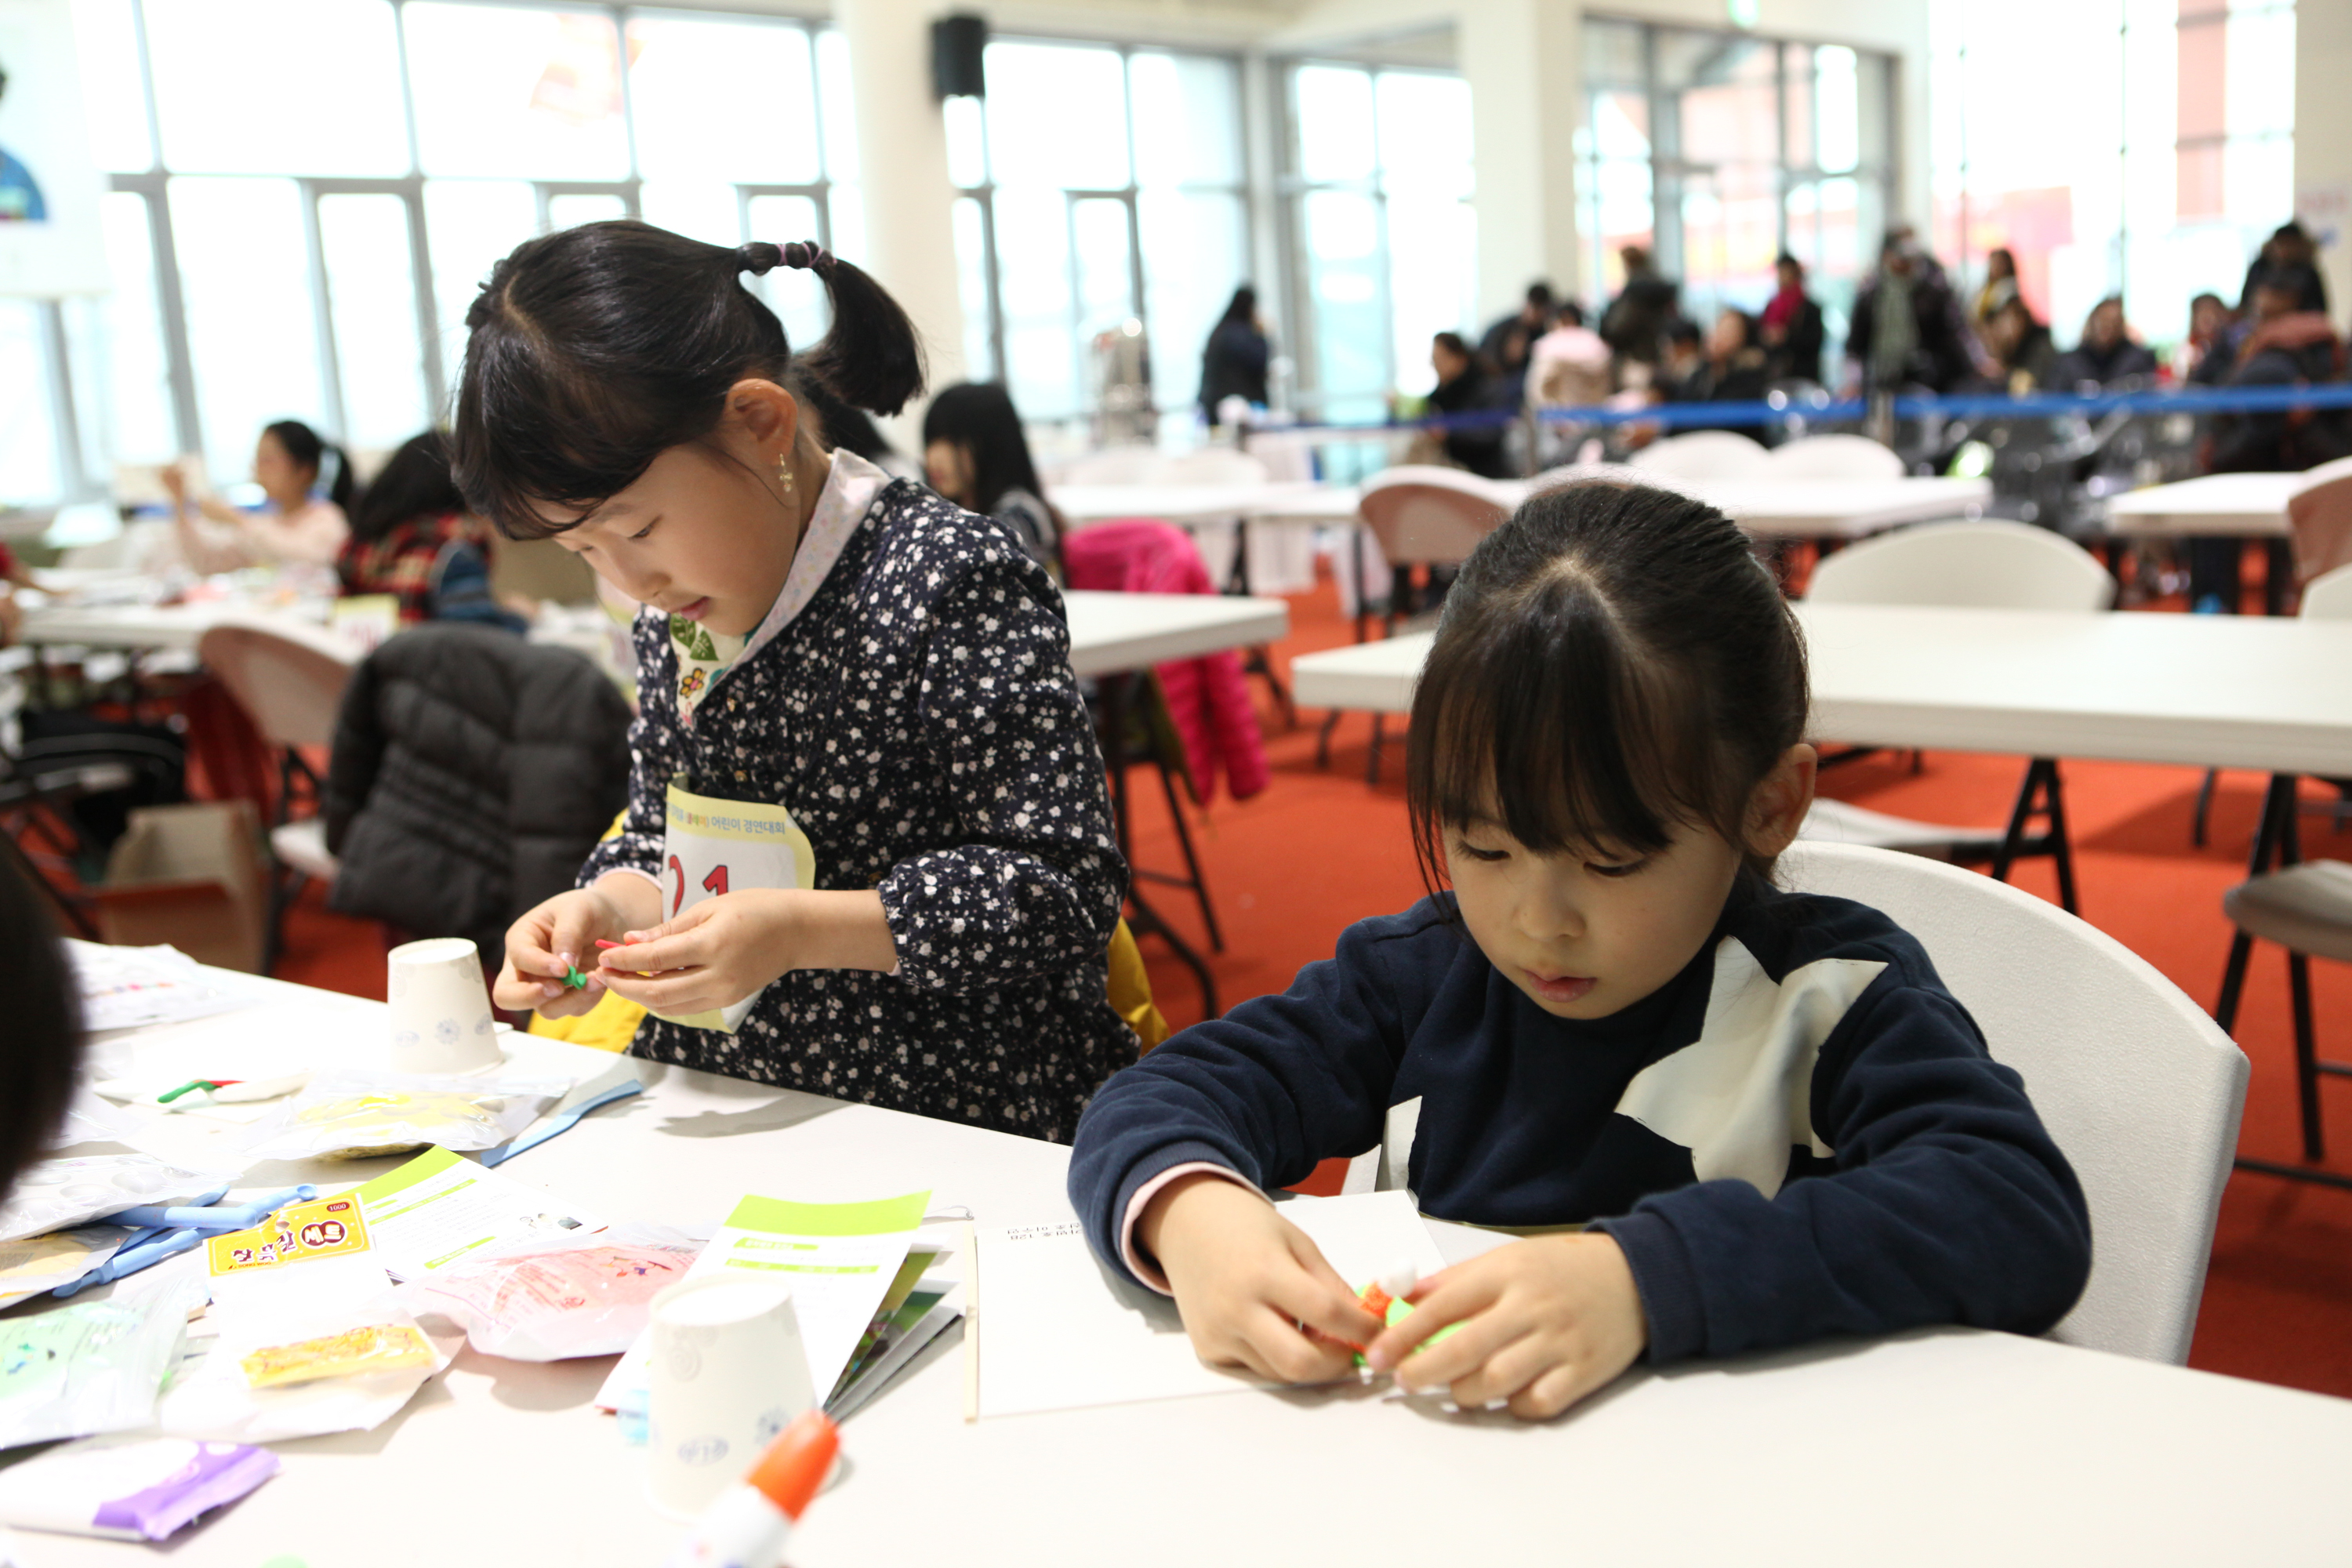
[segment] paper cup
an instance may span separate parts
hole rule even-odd
[[[697,1517],[728,1483],[740,1479],[790,1421],[817,1403],[791,1291],[782,1282],[721,1276],[683,1281],[662,1291],[651,1302],[651,1360],[648,1394],[648,1487],[655,1504],[681,1517]]]
[[[467,1073],[503,1064],[476,944],[459,937],[411,942],[392,950],[388,956],[387,993],[391,1034],[387,1065],[394,1071],[438,1075]]]

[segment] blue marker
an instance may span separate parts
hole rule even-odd
[[[61,1298],[70,1298],[84,1288],[114,1281],[197,1247],[204,1238],[204,1233],[194,1229],[181,1229],[136,1248],[121,1250],[103,1265],[79,1279],[56,1288],[51,1293]]]

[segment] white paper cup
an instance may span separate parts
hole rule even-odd
[[[409,942],[388,953],[387,997],[390,1010],[390,1037],[387,1066],[394,1071],[438,1075],[467,1073],[503,1064],[476,944],[460,937]]]
[[[684,1517],[697,1517],[728,1484],[740,1478],[787,1424],[817,1403],[791,1291],[781,1282],[721,1275],[684,1281],[662,1290],[651,1302],[651,1360],[648,1394],[648,1488],[656,1505]]]

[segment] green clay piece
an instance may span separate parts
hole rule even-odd
[[[1393,1327],[1411,1315],[1415,1310],[1412,1304],[1402,1300],[1391,1300],[1385,1319],[1385,1326]],[[1448,1337],[1464,1326],[1463,1321],[1457,1321],[1444,1328],[1416,1347],[1416,1352]],[[1364,1355],[1360,1352],[1353,1356],[1354,1364],[1360,1367],[1367,1365]]]
[[[562,983],[567,988],[577,989],[584,988],[587,983],[586,977],[577,967],[568,967]]]

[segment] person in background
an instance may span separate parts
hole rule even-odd
[[[2241,311],[2251,315],[2256,289],[2267,283],[2279,286],[2292,297],[2294,311],[2326,314],[2328,304],[2324,279],[2318,268],[2315,242],[2298,220],[2290,219],[2269,237],[2249,266],[2241,290]]]
[[[1678,316],[1664,332],[1664,352],[1653,389],[1657,402],[1692,402],[1707,400],[1711,383],[1705,335],[1695,322]]]
[[[1859,372],[1861,385],[1867,393],[1891,392],[1906,385],[1918,385],[1938,394],[1958,387],[1979,367],[1955,297],[1941,267],[1919,245],[1914,231],[1905,225],[1891,230],[1883,244],[1879,267],[1856,295],[1846,350]]]
[[[2050,385],[2060,363],[2047,327],[2036,319],[2021,296],[2014,296],[1997,310],[1986,329],[1985,346],[1996,361],[1996,381],[2000,388],[2016,397]]]
[[[180,545],[191,569],[205,575],[251,566],[302,564],[332,567],[351,533],[347,516],[357,487],[346,456],[302,422],[289,419],[268,425],[257,441],[251,475],[268,498],[259,514],[243,513],[215,496],[191,502],[184,476],[176,464],[163,468],[160,478],[173,501]],[[325,496],[313,494],[331,464]]]
[[[1769,381],[1798,379],[1824,385],[1822,362],[1826,329],[1820,305],[1806,292],[1804,266],[1793,256],[1783,252],[1775,261],[1777,289],[1759,317],[1760,341],[1766,353]]]
[[[2078,346],[2057,358],[2050,384],[2056,390],[2065,390],[2087,385],[2104,387],[2154,376],[2158,369],[2157,355],[2130,337],[2121,297],[2111,296],[2098,302],[2086,319]]]
[[[2192,384],[2219,384],[2227,375],[2234,359],[2231,330],[2235,324],[2235,316],[2218,295],[2202,291],[2190,300],[2189,331],[2175,354],[2175,372],[2183,383]]]
[[[1745,311],[1727,307],[1721,310],[1706,339],[1706,398],[1714,402],[1757,401],[1764,396],[1769,377],[1767,353],[1759,340],[1759,330],[1756,320]]]
[[[14,642],[21,624],[23,609],[14,595],[18,589],[38,589],[39,584],[30,571],[4,542],[0,542],[0,647],[5,647]]]
[[[924,466],[932,489],[968,510],[995,518],[1011,528],[1031,557],[1058,574],[1064,520],[1044,497],[1022,422],[1006,389],[1002,384],[965,383],[941,390],[932,401],[924,416]]]
[[[1649,250],[1640,246],[1625,246],[1619,251],[1626,282],[1604,312],[1597,331],[1622,363],[1655,366],[1661,363],[1670,330],[1680,321],[1677,285],[1659,273]]]
[[[1238,396],[1255,407],[1265,407],[1269,402],[1268,379],[1271,358],[1271,343],[1258,315],[1258,299],[1253,287],[1245,284],[1237,288],[1203,348],[1199,401],[1210,426],[1220,424],[1219,407],[1227,397]]]
[[[8,1026],[0,1030],[0,1074],[8,1089],[0,1098],[0,1201],[5,1201],[18,1173],[40,1158],[57,1133],[74,1089],[82,1047],[80,992],[45,897],[26,877],[20,857],[0,857],[0,993],[7,997]]]
[[[1989,328],[1995,314],[2020,292],[2014,254],[2008,247],[1996,247],[1987,253],[1985,279],[1977,293],[1971,312],[1971,323],[1980,335]]]
[[[499,601],[491,590],[489,570],[492,533],[487,522],[468,510],[451,474],[447,437],[436,428],[413,437],[396,450],[365,492],[352,517],[350,539],[336,564],[344,596],[387,595],[396,597],[403,626],[435,620],[469,621],[519,632],[527,628],[528,617]]]
[[[1537,280],[1528,287],[1519,309],[1492,323],[1481,337],[1476,354],[1486,380],[1499,403],[1516,404],[1528,395],[1527,387],[1533,345],[1551,326],[1555,306],[1555,294],[1548,281]]]
[[[1431,363],[1438,383],[1426,399],[1431,414],[1453,416],[1491,411],[1489,388],[1474,354],[1459,333],[1441,331],[1433,340]],[[1466,470],[1489,478],[1505,478],[1504,426],[1500,421],[1477,427],[1446,427],[1441,440],[1446,458]]]
[[[1588,326],[1581,304],[1571,300],[1560,304],[1551,329],[1537,340],[1532,349],[1525,391],[1526,400],[1546,406],[1588,406],[1601,404],[1611,394],[1611,352],[1605,342]]]

